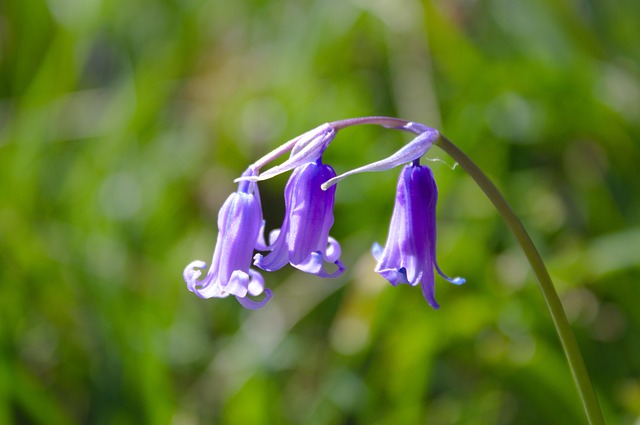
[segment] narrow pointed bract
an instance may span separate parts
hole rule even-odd
[[[244,181],[239,184],[238,191],[230,195],[222,206],[218,216],[218,236],[209,271],[203,279],[198,280],[202,273],[200,269],[206,268],[206,263],[202,261],[194,261],[185,268],[183,276],[189,290],[202,298],[222,298],[233,294],[243,306],[250,309],[256,309],[265,305],[272,296],[271,290],[264,288],[264,282],[262,276],[257,272],[250,269],[254,249],[264,249],[263,231],[264,225],[257,183]],[[260,301],[255,301],[247,298],[248,295],[257,296],[264,292],[264,298]],[[251,175],[256,174],[249,170],[243,175]]]
[[[404,166],[398,181],[396,198],[387,240],[385,247],[375,244],[372,251],[377,263],[375,270],[394,286],[403,283],[415,286],[421,282],[423,296],[433,308],[440,308],[434,297],[434,270],[451,283],[460,285],[466,281],[462,278],[450,278],[442,273],[437,264],[435,251],[436,241],[436,207],[438,192],[431,168],[414,163]]]
[[[416,128],[422,130],[413,140],[390,156],[382,160],[351,170],[333,178],[322,185],[323,190],[331,186],[336,184],[347,177],[357,174],[367,172],[375,172],[386,171],[414,160],[418,159],[428,151],[439,136],[439,132],[434,129],[411,122],[410,131],[416,131]]]
[[[334,222],[333,213],[335,186],[325,191],[321,189],[321,184],[337,175],[331,166],[326,165],[319,159],[295,169],[285,188],[285,217],[281,228],[272,232],[270,236],[270,253],[265,256],[256,253],[254,265],[268,271],[278,270],[288,263],[301,270],[323,277],[336,277],[344,271],[344,265],[339,261],[340,247],[337,241],[329,236],[329,231]],[[330,274],[324,270],[324,261],[336,264],[338,268]]]
[[[289,158],[281,164],[255,176],[244,176],[235,180],[239,181],[243,180],[260,181],[269,179],[312,162],[321,157],[324,151],[335,137],[336,133],[334,129],[328,124],[324,124],[304,134],[293,140],[294,144]]]

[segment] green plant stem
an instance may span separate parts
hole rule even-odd
[[[587,371],[579,348],[554,285],[539,253],[522,224],[496,187],[471,159],[442,134],[435,144],[449,155],[470,175],[496,208],[514,235],[517,241],[524,252],[534,272],[553,321],[565,354],[588,420],[590,425],[601,425],[605,423],[599,404]]]

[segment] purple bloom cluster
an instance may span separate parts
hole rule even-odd
[[[414,286],[421,282],[423,295],[432,308],[439,308],[434,296],[434,269],[449,282],[456,284],[465,283],[463,278],[449,278],[440,271],[435,258],[436,227],[435,218],[437,190],[431,169],[419,164],[419,159],[431,146],[439,135],[438,131],[416,123],[408,123],[403,129],[419,134],[415,139],[390,157],[337,176],[333,168],[322,162],[322,155],[335,136],[336,130],[332,125],[325,124],[292,140],[257,162],[241,176],[237,192],[231,194],[222,207],[218,217],[218,237],[209,271],[203,279],[198,280],[206,263],[196,260],[186,267],[184,276],[188,289],[203,298],[234,296],[245,307],[251,309],[262,308],[272,297],[272,292],[264,287],[264,281],[260,273],[250,268],[252,264],[265,271],[275,271],[289,264],[305,272],[324,277],[338,277],[346,269],[340,260],[340,245],[329,233],[334,221],[333,212],[336,183],[348,176],[363,172],[387,170],[405,164],[398,181],[397,194],[388,237],[385,247],[374,244],[373,253],[378,262],[375,270],[393,285],[404,283]],[[271,232],[268,246],[264,240],[264,225],[257,183],[285,172],[293,171],[285,189],[285,216],[281,228]],[[258,168],[286,151],[291,151],[290,159],[259,175]],[[325,271],[325,263],[333,264],[334,272]],[[261,294],[265,294],[260,301],[250,298]],[[263,251],[267,254],[254,254],[254,250]]]

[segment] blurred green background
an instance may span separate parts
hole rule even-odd
[[[392,287],[373,272],[370,244],[385,241],[398,171],[352,177],[339,185],[333,234],[341,243],[348,271],[338,280],[322,280],[288,268],[264,277],[276,296],[266,308],[250,313],[232,299],[202,301],[187,291],[180,274],[192,259],[210,260],[217,232],[216,213],[247,165],[277,145],[324,122],[363,115],[395,115],[438,127],[472,157],[500,187],[537,242],[560,292],[609,424],[640,425],[640,188],[640,1],[537,0],[372,0],[335,1],[251,0],[1,0],[0,5],[0,424],[582,424],[585,420],[549,315],[525,259],[495,212],[466,174],[436,148],[430,154],[440,189],[438,256],[445,273],[468,278],[461,288],[437,279],[438,312],[429,308],[417,287]],[[371,126],[343,130],[324,157],[339,173],[387,155],[408,140],[407,135]],[[268,229],[280,226],[285,175],[260,185]]]

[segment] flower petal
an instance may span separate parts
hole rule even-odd
[[[236,297],[239,303],[244,307],[248,309],[255,310],[262,308],[273,296],[271,289],[265,289],[264,294],[264,298],[260,301],[255,301],[245,297]]]
[[[342,262],[338,260],[333,263],[338,267],[333,273],[329,273],[324,270],[324,256],[319,252],[312,252],[304,262],[300,263],[292,263],[292,265],[298,269],[307,273],[316,275],[325,278],[335,278],[341,275],[346,269]]]
[[[261,274],[255,271],[256,270],[249,269],[249,274],[251,279],[247,287],[249,295],[255,296],[260,295],[264,290],[264,280]]]
[[[406,275],[406,270],[403,266],[399,268],[392,268],[380,269],[376,268],[375,271],[388,281],[394,286],[396,286],[399,284],[409,284]]]
[[[334,262],[338,260],[341,254],[341,248],[339,243],[333,237],[329,236],[328,239],[328,245],[326,250],[324,256],[325,261],[330,262]]]
[[[424,297],[430,306],[435,309],[439,309],[439,305],[435,299],[434,290],[435,286],[433,280],[430,282],[426,280],[422,280],[422,293]]]
[[[449,282],[455,285],[461,285],[466,283],[466,279],[461,277],[458,277],[452,278],[444,274],[439,267],[437,263],[435,263],[435,268],[439,275]]]
[[[371,248],[371,252],[373,256],[376,261],[380,261],[381,258],[383,254],[383,248],[379,243],[375,242],[372,246]]]
[[[206,263],[203,261],[197,260],[188,264],[185,268],[183,272],[183,276],[188,288],[191,292],[195,292],[196,286],[203,284],[197,280],[201,276],[202,272],[196,269],[202,269],[206,268]]]

